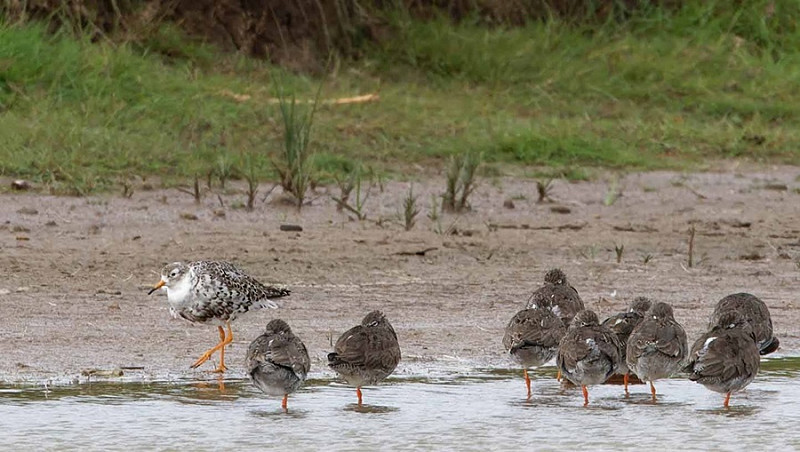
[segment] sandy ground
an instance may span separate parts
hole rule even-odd
[[[179,260],[224,259],[233,261],[264,282],[285,284],[294,291],[278,311],[262,312],[234,323],[235,338],[227,357],[231,377],[241,376],[246,347],[273,315],[286,319],[308,346],[314,373],[326,372],[324,361],[334,339],[371,309],[384,309],[399,334],[404,358],[397,372],[416,375],[435,369],[512,365],[501,348],[502,329],[551,267],[562,267],[589,306],[603,316],[621,309],[637,294],[672,303],[691,340],[700,333],[714,304],[725,295],[743,290],[758,295],[770,306],[784,356],[798,353],[798,284],[800,280],[800,167],[747,167],[730,165],[725,171],[693,174],[662,172],[631,174],[618,180],[619,197],[611,206],[603,204],[612,179],[574,183],[558,180],[553,183],[551,203],[537,203],[535,180],[507,178],[482,181],[473,198],[473,212],[443,217],[440,228],[456,233],[435,233],[436,224],[426,217],[432,196],[444,187],[440,177],[413,185],[422,209],[415,229],[405,232],[398,217],[408,182],[389,182],[381,193],[376,187],[366,205],[369,220],[360,222],[337,210],[323,187],[301,214],[270,197],[252,212],[229,207],[244,199],[242,193],[223,194],[224,209],[216,195],[206,196],[200,206],[179,190],[136,191],[130,200],[114,195],[86,198],[54,197],[31,193],[0,195],[0,323],[2,327],[1,382],[82,380],[81,370],[141,367],[125,372],[128,377],[152,379],[208,376],[212,363],[191,371],[188,366],[218,339],[216,329],[170,318],[164,293],[146,296],[163,263]],[[688,229],[695,225],[695,267],[687,267]],[[302,225],[303,232],[282,232],[278,226],[287,223]],[[615,245],[625,245],[621,263],[616,263]],[[570,213],[555,213],[553,207],[568,208]],[[433,247],[422,257],[412,253]],[[513,210],[503,204],[513,198]]]

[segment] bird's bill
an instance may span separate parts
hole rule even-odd
[[[165,285],[165,282],[162,280],[160,280],[148,293],[149,296],[151,294]]]

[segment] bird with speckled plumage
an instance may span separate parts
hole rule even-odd
[[[196,324],[209,324],[218,326],[220,342],[206,352],[192,364],[191,368],[196,368],[208,361],[215,352],[220,351],[220,362],[214,372],[223,372],[227,369],[224,362],[225,347],[234,340],[230,322],[259,309],[278,307],[273,299],[289,296],[290,290],[262,284],[229,262],[221,261],[197,261],[187,263],[177,262],[168,264],[162,269],[160,281],[150,290],[149,295],[159,289],[166,290],[171,314],[176,318],[182,318]],[[222,327],[227,326],[227,335]]]

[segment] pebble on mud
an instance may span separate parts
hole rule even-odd
[[[563,206],[552,206],[550,209],[552,213],[567,214],[571,213],[571,209],[567,207]]]
[[[36,215],[38,214],[38,210],[34,208],[30,207],[23,207],[19,209],[18,208],[17,213],[25,215]]]
[[[514,209],[515,207],[514,201],[511,199],[506,199],[503,204],[503,208],[504,207],[508,209]]]
[[[198,219],[197,215],[190,213],[181,213],[180,216],[181,219],[188,220],[193,220],[191,221],[198,220]]]
[[[295,231],[300,232],[304,230],[301,226],[292,224],[281,224],[278,228],[282,231]]]

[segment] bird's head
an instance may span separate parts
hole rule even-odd
[[[647,313],[647,316],[657,320],[663,320],[670,319],[674,318],[673,309],[669,304],[662,302],[658,302],[653,305]]]
[[[595,312],[588,310],[582,310],[576,314],[571,323],[569,328],[576,328],[599,325],[599,319]]]
[[[148,293],[148,295],[161,288],[164,287],[170,288],[185,277],[189,271],[188,265],[182,262],[176,262],[165,265],[161,271],[161,279]]]
[[[642,316],[644,316],[646,312],[650,309],[652,304],[651,300],[645,297],[636,297],[632,302],[629,309],[629,312],[636,313]]]
[[[561,269],[555,268],[550,270],[545,274],[544,281],[551,284],[558,285],[567,285],[567,278],[564,272]]]
[[[267,324],[266,329],[266,334],[272,334],[291,333],[291,329],[287,322],[281,319],[273,319]]]
[[[385,325],[388,323],[384,314],[380,310],[375,310],[366,315],[362,321],[362,326],[373,328]]]

